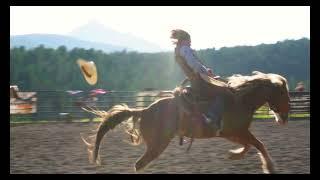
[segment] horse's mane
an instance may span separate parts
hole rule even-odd
[[[272,73],[267,74],[257,71],[253,71],[251,76],[246,76],[238,74],[233,75],[227,78],[228,84],[231,89],[236,93],[238,93],[242,94],[255,87],[259,85],[268,85],[283,86],[285,85],[288,91],[288,89],[287,80],[283,77],[277,74],[270,74]]]

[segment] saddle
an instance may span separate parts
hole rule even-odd
[[[212,100],[212,95],[211,97],[207,97],[207,96],[202,94],[202,95],[199,94],[189,86],[185,86],[187,87],[181,87],[176,89],[175,91],[179,91],[174,93],[176,97],[178,97],[180,112],[181,114],[185,113],[190,115],[195,113],[201,114],[208,111],[209,106]],[[224,81],[220,79],[216,79],[209,76],[203,75],[200,74],[201,78],[211,85],[218,89],[218,91],[222,92],[223,90],[228,91],[230,90],[228,84]],[[183,119],[182,117],[179,121],[179,126],[178,126],[180,133],[180,138],[179,145],[183,145],[184,139],[182,124],[183,124]],[[187,149],[187,153],[189,151],[192,145],[192,143],[194,139],[192,135],[193,134],[191,131],[191,138],[190,143]]]
[[[185,86],[187,87],[181,87],[176,89],[175,91],[180,91],[174,93],[180,97],[180,99],[181,105],[187,109],[191,110],[192,109],[196,108],[202,112],[206,112],[207,110],[207,106],[211,101],[213,97],[212,96],[208,96],[201,94],[199,94],[189,86]],[[218,78],[211,77],[201,73],[198,75],[202,78],[201,79],[208,83],[212,88],[216,89],[218,93],[225,92],[230,92],[231,89],[227,83],[227,82],[222,79]],[[186,83],[186,79],[182,84],[182,85]]]
[[[184,59],[184,57],[180,56],[176,47],[175,52],[176,56],[175,57],[176,62],[178,63],[184,72],[184,73],[188,78],[182,83],[181,87],[176,88],[174,94],[178,99],[180,106],[179,105],[181,118],[185,112],[191,114],[196,109],[201,112],[205,112],[208,107],[209,103],[208,99],[212,100],[210,99],[213,97],[207,98],[202,94],[214,94],[217,92],[226,92],[230,91],[228,83],[215,78],[207,75],[209,74],[199,73],[195,73],[189,66]],[[192,92],[194,91],[190,87],[185,88],[181,88],[187,79],[192,83],[196,84],[200,82],[200,89],[201,90],[205,89],[208,93],[201,93],[202,95]],[[180,146],[183,142],[183,128],[179,125],[183,124],[183,117],[179,121],[178,129],[180,136]],[[189,150],[193,141],[193,138],[191,138],[191,142],[189,147],[187,151]],[[198,84],[194,86],[199,87]]]

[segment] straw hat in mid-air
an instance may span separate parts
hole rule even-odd
[[[91,85],[95,85],[97,81],[97,71],[95,63],[92,61],[87,61],[82,59],[78,59],[77,62],[84,77],[87,82]]]

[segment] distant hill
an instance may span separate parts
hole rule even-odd
[[[155,52],[164,51],[159,46],[155,44],[141,38],[135,36],[129,33],[121,33],[105,26],[95,21],[91,21],[85,25],[75,29],[71,31],[68,35],[79,39],[88,41],[88,40],[97,42],[110,44],[115,45],[128,47],[131,49],[141,52]]]
[[[71,32],[66,35],[50,34],[36,34],[16,35],[10,37],[10,48],[24,46],[28,49],[34,48],[42,44],[46,47],[51,48],[56,48],[60,46],[66,46],[68,50],[72,49],[76,47],[79,48],[101,50],[107,53],[117,51],[121,51],[125,49],[128,51],[149,52],[147,53],[166,51],[159,46],[155,44],[141,38],[135,36],[129,33],[122,33],[114,30],[105,26],[94,21],[92,21],[84,25],[71,31]]]
[[[61,35],[51,34],[28,34],[26,35],[21,35],[11,36],[10,39],[10,48],[16,47],[23,46],[28,49],[37,47],[41,44],[42,44],[46,47],[51,48],[56,48],[60,46],[66,46],[68,50],[70,50],[76,47],[80,48],[89,49],[101,50],[107,53],[117,51],[121,51],[125,49],[130,50],[130,49],[124,46],[120,46],[108,44],[106,43],[87,41],[78,39],[73,37]]]

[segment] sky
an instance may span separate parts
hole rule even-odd
[[[169,37],[171,29],[182,29],[187,31],[191,35],[192,43],[192,48],[197,49],[231,47],[239,45],[257,45],[263,43],[270,44],[289,39],[299,39],[305,37],[310,39],[310,6],[206,6],[119,6],[107,6],[103,7],[99,6],[34,6],[10,6],[10,35],[17,35],[37,33],[56,34],[66,35],[74,29],[84,25],[91,21],[96,21],[111,29],[124,33],[130,33],[136,36],[156,44],[165,49],[171,49],[173,46]]]

